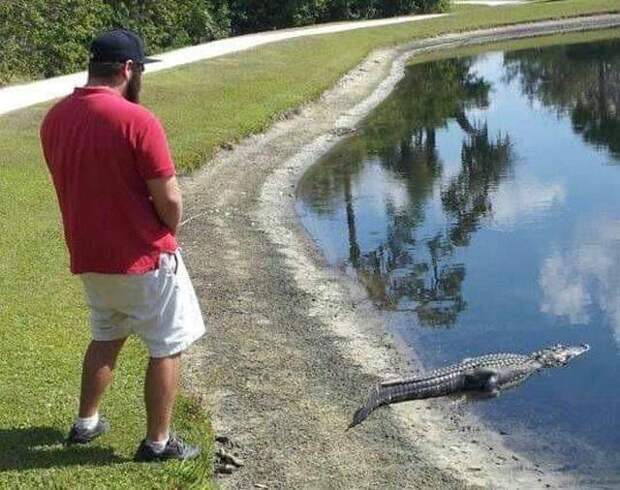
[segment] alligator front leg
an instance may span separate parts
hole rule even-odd
[[[464,389],[466,397],[471,400],[480,400],[498,397],[500,393],[499,374],[496,370],[488,368],[477,368],[465,375],[465,385]]]

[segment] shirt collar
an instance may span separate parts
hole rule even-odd
[[[120,96],[120,94],[112,88],[104,86],[85,86],[81,87],[76,87],[74,91],[74,95],[80,96],[84,96],[98,94],[106,94]]]

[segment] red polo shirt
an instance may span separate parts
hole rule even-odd
[[[175,172],[164,130],[156,117],[140,105],[132,103],[110,89],[99,87],[76,88],[74,93],[56,104],[47,114],[41,128],[41,138],[44,155],[53,179],[62,215],[66,241],[71,258],[71,271],[75,274],[91,272],[114,274],[140,274],[157,268],[160,252],[173,252],[177,247],[176,239],[158,217],[148,191],[146,180],[173,176]]]

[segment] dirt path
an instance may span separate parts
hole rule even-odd
[[[461,488],[471,486],[510,488],[573,487],[575,482],[507,450],[500,435],[487,432],[476,420],[441,402],[404,404],[379,411],[358,429],[344,432],[352,414],[376,379],[416,369],[403,361],[393,340],[386,336],[380,315],[366,302],[363,290],[326,267],[319,253],[300,228],[294,212],[295,184],[305,169],[347,132],[333,129],[352,127],[390,92],[402,75],[405,59],[413,53],[473,43],[568,30],[620,25],[620,15],[555,22],[549,22],[449,36],[418,42],[402,49],[376,52],[320,99],[282,121],[265,134],[248,139],[233,150],[221,153],[210,167],[183,181],[189,220],[183,227],[181,239],[210,330],[210,335],[190,353],[184,380],[189,389],[203,396],[218,434],[226,435],[239,444],[246,464],[240,471],[219,481],[224,488],[254,488],[255,483],[274,488]]]

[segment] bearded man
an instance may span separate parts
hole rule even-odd
[[[72,272],[81,278],[91,313],[92,340],[84,356],[79,413],[67,437],[67,444],[86,444],[110,429],[108,422],[99,414],[100,399],[112,381],[116,360],[128,336],[135,334],[145,343],[150,355],[145,381],[146,435],[134,456],[137,461],[195,458],[201,451],[169,433],[180,371],[180,354],[206,332],[197,299],[179,251],[176,236],[182,214],[182,200],[165,133],[158,119],[138,102],[145,63],[144,44],[136,34],[121,28],[100,35],[92,43],[87,84],[55,105],[46,116],[41,128],[42,147],[59,201]]]

